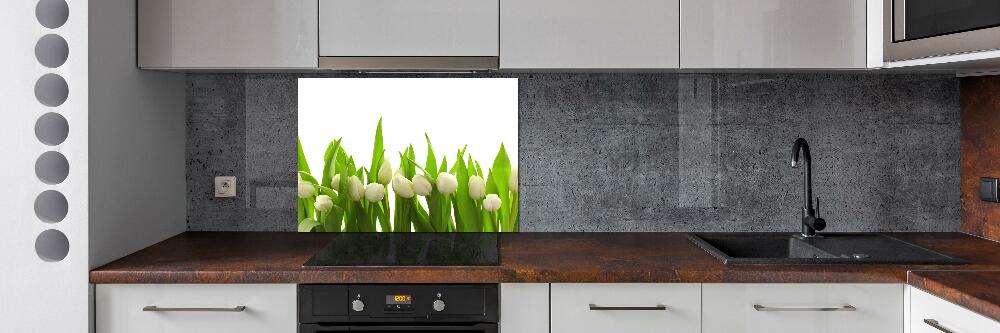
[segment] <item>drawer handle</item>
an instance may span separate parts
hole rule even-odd
[[[940,324],[937,320],[931,319],[924,319],[923,322],[928,325],[942,332],[949,333],[956,333],[953,331],[948,329],[941,325]]]
[[[149,306],[142,307],[142,311],[151,312],[242,312],[246,310],[247,306],[238,306],[230,308],[205,308],[183,307],[169,308],[165,307]]]
[[[667,307],[665,305],[645,306],[601,306],[593,304],[589,304],[589,309],[595,311],[619,311],[623,310],[630,311],[648,311],[667,310]]]
[[[759,305],[755,305],[753,306],[756,311],[799,311],[814,312],[837,311],[856,311],[855,307],[851,305],[847,305],[839,307],[771,307]]]

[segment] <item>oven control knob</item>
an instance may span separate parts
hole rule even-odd
[[[439,299],[438,300],[434,300],[432,306],[435,311],[439,312],[444,310],[446,306],[444,301]]]
[[[363,301],[359,299],[352,301],[351,306],[354,311],[359,312],[363,311],[365,305]]]

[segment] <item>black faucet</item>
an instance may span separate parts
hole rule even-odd
[[[825,220],[819,217],[816,210],[814,210],[812,201],[813,197],[812,192],[811,156],[808,144],[804,138],[798,138],[793,145],[792,158],[791,162],[793,168],[798,168],[800,164],[799,161],[800,151],[803,153],[803,164],[805,169],[803,173],[803,189],[802,226],[801,236],[806,238],[817,237],[816,232],[825,229],[826,225]]]

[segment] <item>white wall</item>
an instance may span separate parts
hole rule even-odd
[[[0,81],[0,153],[5,157],[0,165],[0,181],[6,186],[0,195],[0,266],[6,267],[0,277],[0,321],[3,332],[87,332],[91,327],[91,299],[88,270],[185,230],[184,127],[183,75],[137,71],[135,67],[134,0],[68,0],[69,19],[61,26],[47,29],[35,17],[37,1],[6,1],[0,15],[0,39],[6,49],[0,55],[5,71]],[[66,62],[51,69],[42,65],[34,55],[35,43],[45,34],[56,34],[65,39],[69,50]],[[35,99],[35,82],[44,74],[57,74],[65,79],[69,94],[64,103],[47,107]],[[65,141],[47,145],[35,136],[35,124],[41,115],[51,112],[63,116],[70,127]],[[44,151],[62,153],[69,165],[65,180],[45,183],[35,174],[36,160]],[[46,222],[35,213],[36,196],[51,189],[66,196],[66,217],[56,222]],[[68,251],[64,259],[46,260],[36,253],[36,237],[50,229],[63,233],[68,241]]]
[[[90,128],[90,233],[91,241],[89,266],[94,268],[184,231],[186,227],[185,144],[184,74],[138,70],[136,66],[135,0],[90,0],[90,102],[89,106]]]
[[[69,18],[63,25],[53,29],[43,27],[35,18],[36,1],[4,1],[0,16],[0,39],[4,48],[0,55],[4,71],[0,78],[0,133],[0,184],[4,184],[0,196],[0,268],[0,332],[86,332],[88,320],[88,173],[88,121],[87,114],[88,52],[88,9],[86,0],[68,0]],[[69,46],[69,54],[65,63],[55,68],[47,68],[37,61],[33,52],[36,41],[45,34],[57,34],[63,37]],[[66,80],[69,93],[65,102],[55,107],[44,106],[33,96],[36,79],[47,73],[59,74]],[[48,112],[55,112],[65,117],[69,125],[69,135],[65,141],[53,146],[45,145],[36,138],[33,127],[40,116]],[[35,160],[45,151],[55,151],[64,155],[69,165],[68,174],[64,181],[52,185],[44,183],[35,175]],[[34,212],[34,202],[39,193],[47,190],[59,191],[67,198],[68,206],[66,217],[57,223],[43,222]],[[44,261],[35,252],[36,238],[46,229],[53,229],[64,234],[68,240],[68,254],[59,261]]]

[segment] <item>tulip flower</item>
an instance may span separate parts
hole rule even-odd
[[[379,170],[377,174],[377,181],[384,186],[389,184],[393,176],[393,172],[392,167],[388,160],[384,160],[381,165]]]
[[[311,183],[303,181],[299,181],[298,184],[298,198],[303,199],[313,197],[316,193],[316,189]]]
[[[400,174],[396,174],[393,178],[391,183],[393,191],[399,196],[403,198],[412,198],[414,195],[414,184],[404,176]]]
[[[500,207],[502,202],[497,194],[488,194],[483,201],[483,207],[486,211],[491,212],[496,212]]]
[[[340,182],[341,179],[340,174],[336,174],[331,178],[331,182],[330,184],[333,189],[339,190]]]
[[[472,199],[477,200],[482,199],[485,195],[486,190],[486,186],[484,181],[482,177],[476,176],[471,176],[469,180],[469,195]]]
[[[349,181],[348,188],[348,194],[352,201],[360,201],[363,196],[365,191],[362,183],[357,176],[351,176],[348,181]]]
[[[431,184],[429,180],[425,176],[421,175],[415,175],[412,180],[413,187],[415,193],[421,196],[429,196],[433,189]]]
[[[448,195],[456,191],[458,186],[457,178],[453,175],[449,173],[442,173],[438,175],[437,184],[437,188],[443,195]]]
[[[508,186],[510,191],[514,193],[518,193],[518,168],[514,167],[511,171],[510,175],[508,179]]]
[[[331,210],[334,204],[331,197],[324,195],[318,195],[314,204],[314,205],[317,210],[321,212],[327,212]]]
[[[365,187],[364,194],[365,197],[368,201],[373,203],[381,201],[385,195],[385,188],[382,184],[376,183],[370,183]]]

